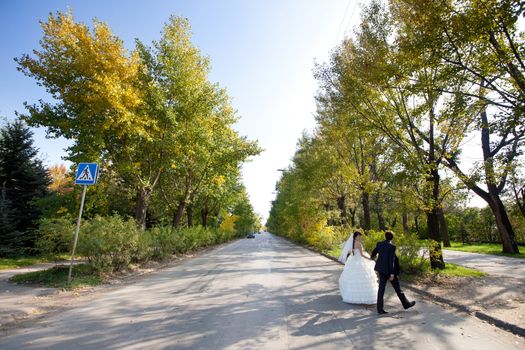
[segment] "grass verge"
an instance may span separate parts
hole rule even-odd
[[[80,264],[73,267],[72,278],[72,282],[70,286],[67,283],[68,272],[69,266],[61,265],[45,270],[19,274],[12,277],[9,281],[21,284],[28,284],[41,287],[45,287],[69,289],[74,289],[87,286],[95,286],[101,284],[103,281],[99,274],[90,266],[86,264]]]
[[[0,258],[0,270],[13,269],[37,264],[41,263],[54,262],[62,260],[66,260],[70,259],[70,255],[63,254],[56,256],[25,256],[13,258]]]
[[[517,258],[525,259],[524,247],[520,247],[521,252],[519,254],[501,253],[502,248],[501,244],[495,243],[475,243],[471,244],[467,243],[463,244],[460,242],[452,242],[452,247],[443,248],[446,249],[467,252],[486,254],[502,256]]]

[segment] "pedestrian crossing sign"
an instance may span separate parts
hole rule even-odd
[[[77,170],[75,181],[75,184],[84,185],[93,185],[96,183],[98,172],[98,163],[79,163]]]

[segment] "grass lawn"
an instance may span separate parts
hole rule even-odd
[[[27,284],[44,287],[73,289],[85,286],[95,286],[103,282],[99,274],[94,271],[91,266],[83,264],[74,265],[72,276],[73,276],[71,286],[68,286],[67,279],[69,266],[61,265],[45,270],[20,274],[13,276],[9,281],[22,284]]]
[[[28,266],[41,263],[52,262],[63,260],[67,260],[70,259],[70,255],[64,254],[63,255],[53,256],[26,256],[14,258],[0,258],[0,270],[11,269],[15,269],[21,267]]]
[[[519,258],[525,259],[525,247],[520,247],[520,254],[510,254],[501,252],[502,248],[501,244],[495,243],[476,243],[468,244],[470,243],[463,244],[459,242],[451,242],[452,247],[443,249],[455,250],[459,251],[477,253],[487,254]]]

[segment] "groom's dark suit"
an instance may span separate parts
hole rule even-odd
[[[391,283],[405,309],[411,306],[405,295],[401,290],[398,277],[400,272],[398,259],[395,253],[396,247],[388,240],[385,241],[379,242],[371,253],[371,258],[374,259],[378,254],[378,257],[375,265],[375,269],[379,275],[379,283],[377,299],[377,309],[378,313],[384,313],[383,302],[386,284],[392,274],[394,278]]]

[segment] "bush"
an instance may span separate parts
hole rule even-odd
[[[85,257],[93,268],[98,271],[107,272],[117,271],[127,267],[131,263],[139,263],[151,260],[167,260],[174,254],[183,254],[200,248],[214,245],[228,241],[238,236],[235,230],[224,230],[217,228],[207,228],[200,226],[178,228],[174,229],[170,226],[160,226],[144,231],[138,229],[136,223],[133,219],[125,219],[118,215],[106,217],[97,216],[90,220],[84,220],[81,226],[77,248],[77,255]],[[45,255],[62,253],[71,251],[74,235],[75,226],[73,220],[68,217],[49,219],[41,219],[37,244],[40,253]]]
[[[405,272],[412,273],[423,271],[424,267],[423,265],[424,261],[422,258],[424,252],[422,244],[416,234],[412,233],[405,234],[401,233],[396,233],[394,237],[394,244],[397,246],[396,253],[398,257],[401,270]],[[371,230],[366,232],[363,236],[364,249],[370,253],[375,247],[377,243],[385,239],[383,231],[377,231]]]
[[[126,267],[133,261],[144,256],[144,252],[140,253],[139,232],[136,223],[133,219],[125,219],[117,215],[106,217],[97,216],[89,221],[85,221],[81,227],[78,245],[78,254],[86,257],[92,266],[99,271],[111,272],[120,270]]]
[[[180,228],[175,231],[175,246],[174,253],[184,253],[195,250],[197,248],[210,246],[222,243],[230,240],[238,236],[235,230],[225,230],[218,228],[207,228],[200,226],[196,226],[192,227]]]
[[[141,261],[150,259],[162,261],[168,259],[175,252],[176,241],[174,231],[171,226],[162,226],[158,227],[155,227],[147,231],[140,235],[139,251],[144,252]]]
[[[68,216],[57,218],[45,218],[40,220],[37,237],[35,245],[38,252],[44,255],[54,255],[69,252],[71,252],[75,228],[74,221]]]
[[[321,230],[314,232],[307,236],[307,244],[321,251],[325,251],[331,248],[335,244],[337,243],[336,236],[336,232],[333,226],[324,226]]]

